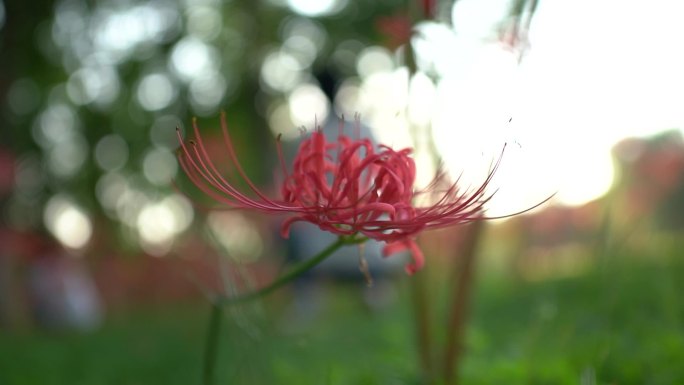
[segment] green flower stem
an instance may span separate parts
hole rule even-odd
[[[454,265],[454,285],[449,308],[449,314],[447,323],[446,344],[443,357],[444,361],[442,384],[449,385],[459,385],[459,371],[462,365],[464,338],[471,294],[474,287],[476,257],[484,226],[484,221],[475,221],[465,228],[466,234],[461,256]]]
[[[223,308],[216,302],[212,302],[209,324],[207,331],[204,356],[203,379],[202,383],[205,385],[210,385],[214,383],[214,370],[218,348],[219,335],[223,312]]]
[[[431,306],[428,294],[428,282],[425,274],[416,274],[411,279],[411,295],[411,301],[413,308],[415,338],[421,373],[421,384],[428,385],[434,384],[435,376],[433,364],[432,347],[432,341],[430,308]]]
[[[245,294],[233,297],[221,297],[217,298],[217,302],[221,305],[230,305],[245,302],[259,298],[269,294],[275,291],[295,279],[302,274],[316,266],[336,251],[342,246],[360,244],[365,242],[368,239],[364,237],[350,236],[346,237],[340,236],[337,240],[312,258],[304,261],[269,285],[255,291]]]
[[[224,306],[228,306],[260,298],[273,292],[297,278],[299,276],[317,265],[343,246],[360,244],[365,242],[368,238],[353,235],[351,236],[341,236],[333,243],[312,258],[302,262],[291,270],[267,286],[249,293],[233,297],[215,297],[212,302],[211,314],[207,334],[203,367],[203,385],[210,385],[214,383],[214,371],[218,349],[218,342]]]

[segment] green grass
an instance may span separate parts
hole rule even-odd
[[[684,264],[673,250],[671,258],[613,258],[581,276],[531,283],[508,278],[484,276],[478,281],[466,340],[467,353],[461,371],[463,384],[684,384],[684,275]],[[265,303],[262,311],[247,307],[223,323],[217,368],[218,384],[330,384],[335,385],[418,384],[408,287],[411,278],[400,278],[398,300],[380,311],[371,311],[366,307],[357,286],[325,286],[321,292],[323,306],[317,317],[292,323],[285,293],[279,293]],[[205,325],[209,316],[209,305],[198,303],[149,309],[143,308],[112,315],[100,330],[90,333],[0,332],[0,385],[41,384],[199,384]]]
[[[112,316],[101,329],[91,333],[59,332],[41,332],[0,335],[0,384],[163,384],[195,384],[200,365],[199,357],[195,353],[201,349],[202,330],[196,308],[188,309],[175,309],[140,310],[130,314]]]
[[[579,384],[582,379],[589,384],[671,384],[684,383],[684,299],[678,294],[684,292],[684,270],[681,262],[632,262],[611,263],[608,271],[597,271],[581,277],[527,285],[489,293],[476,304],[475,318],[470,329],[470,353],[466,359],[464,376],[473,384],[497,384],[507,378],[510,383],[541,384]],[[485,368],[492,375],[481,375]]]

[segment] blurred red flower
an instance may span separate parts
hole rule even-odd
[[[436,15],[437,7],[437,0],[419,0],[420,5],[423,13],[423,17],[426,19],[434,19]]]
[[[437,0],[417,0],[417,7],[420,12],[411,12],[405,9],[398,12],[392,15],[378,17],[375,22],[375,27],[384,39],[384,43],[391,49],[395,49],[409,42],[413,32],[413,28],[415,23],[421,20],[434,20],[437,12]]]
[[[409,42],[413,32],[412,22],[406,13],[401,13],[395,15],[378,17],[375,23],[376,28],[380,33],[384,39],[384,43],[391,49],[395,49]]]
[[[179,162],[189,179],[203,192],[216,201],[232,208],[251,209],[269,213],[286,213],[294,215],[283,223],[281,233],[286,238],[293,222],[302,221],[313,223],[323,230],[342,236],[360,235],[386,243],[383,253],[387,256],[408,249],[414,260],[405,267],[411,275],[423,266],[424,258],[414,239],[420,231],[445,227],[483,219],[483,206],[491,197],[485,191],[499,165],[498,161],[481,185],[473,190],[462,191],[456,183],[447,183],[444,173],[440,172],[425,190],[416,191],[413,187],[416,174],[416,167],[409,148],[396,151],[384,145],[375,146],[366,138],[353,139],[340,133],[335,141],[328,141],[320,130],[313,131],[301,144],[294,160],[291,173],[286,170],[279,141],[278,152],[285,179],[281,187],[282,197],[276,199],[266,196],[247,176],[239,162],[228,131],[225,115],[221,115],[221,124],[226,148],[236,171],[248,186],[251,193],[239,191],[234,182],[220,173],[208,153],[194,121],[193,126],[196,141],[185,142],[179,133],[181,144]],[[427,206],[415,206],[416,197],[429,193],[434,202]]]

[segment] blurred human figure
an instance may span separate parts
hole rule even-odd
[[[4,217],[0,217],[0,326],[11,326],[22,309],[21,302],[24,298],[19,294],[21,289],[26,288],[30,312],[37,325],[51,329],[91,329],[99,325],[102,315],[102,309],[97,289],[82,261],[68,255],[66,251],[51,237],[34,229],[18,229]],[[6,198],[14,193],[15,167],[15,157],[7,150],[0,149],[0,209],[5,209]],[[25,276],[17,275],[20,269],[26,272]],[[21,278],[25,277],[25,281],[21,282],[17,277]]]
[[[28,266],[27,283],[32,314],[37,324],[47,329],[66,329],[89,330],[96,328],[100,324],[102,317],[102,308],[96,287],[90,276],[80,261],[55,250],[36,259]]]

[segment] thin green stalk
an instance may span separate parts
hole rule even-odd
[[[432,340],[430,330],[430,304],[428,298],[427,278],[424,271],[422,274],[416,274],[412,279],[411,286],[412,290],[412,302],[414,317],[415,335],[418,355],[421,373],[421,379],[420,383],[426,385],[433,384],[434,378],[434,373],[432,361]]]
[[[265,287],[249,293],[235,297],[217,297],[212,300],[211,314],[207,334],[205,349],[203,369],[203,385],[212,385],[214,382],[214,371],[218,350],[218,345],[223,311],[223,307],[256,299],[271,293],[290,282],[305,272],[311,269],[331,255],[341,247],[347,245],[360,244],[368,240],[364,237],[351,236],[347,237],[340,236],[337,240],[311,259],[304,261],[269,285]]]
[[[214,371],[218,348],[218,342],[223,311],[222,307],[217,302],[213,301],[211,305],[211,313],[206,338],[204,359],[203,372],[203,379],[202,383],[205,385],[210,385],[214,383]]]
[[[454,277],[456,283],[452,295],[447,323],[446,345],[444,351],[443,381],[445,385],[457,385],[459,381],[459,371],[461,362],[470,296],[474,286],[476,254],[484,225],[482,221],[475,221],[466,228],[466,241],[463,247],[461,256],[454,266]]]
[[[367,240],[365,237],[358,237],[352,236],[350,237],[340,237],[333,243],[312,258],[304,261],[269,285],[255,291],[245,294],[233,297],[222,297],[217,299],[221,305],[228,305],[240,303],[256,299],[269,294],[289,283],[300,275],[314,267],[331,255],[341,247],[347,245],[351,245],[363,243]]]

